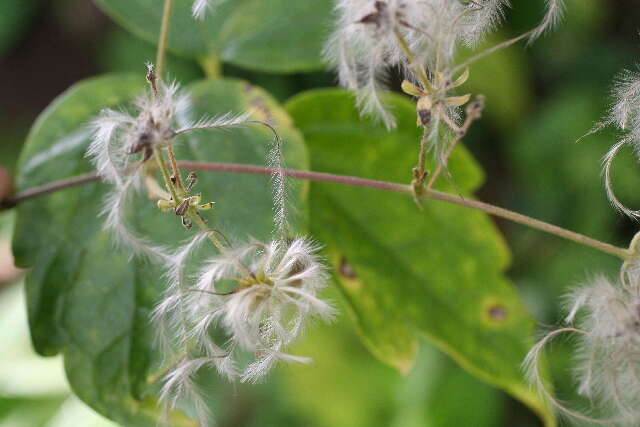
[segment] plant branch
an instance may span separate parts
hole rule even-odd
[[[77,176],[52,182],[47,184],[31,188],[14,195],[6,198],[0,201],[0,211],[6,210],[17,206],[20,202],[41,196],[50,194],[62,190],[84,184],[99,181],[100,177],[95,173],[88,173],[86,174]]]
[[[618,247],[528,216],[480,201],[462,198],[461,196],[426,188],[420,199],[440,201],[482,211],[486,213],[548,233],[626,260],[632,256],[632,252],[625,248]],[[283,175],[294,178],[371,188],[414,196],[412,186],[404,184],[381,181],[351,176],[338,175],[327,173],[288,169],[283,169]],[[98,180],[97,174],[89,174],[48,184],[44,186],[32,188],[7,199],[0,205],[0,209],[4,209],[14,206],[20,202],[82,184]],[[274,173],[273,168],[244,164],[182,161],[177,164],[182,167],[197,170],[237,173],[256,174],[270,176]]]

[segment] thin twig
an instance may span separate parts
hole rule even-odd
[[[99,181],[100,177],[95,173],[86,174],[64,179],[28,189],[5,199],[0,201],[0,211],[12,208],[21,202],[30,199],[49,194],[62,190],[84,184]]]
[[[158,41],[158,46],[156,60],[156,69],[158,78],[162,79],[166,61],[166,47],[168,39],[172,12],[173,10],[174,0],[165,0],[160,33]]]
[[[531,35],[537,28],[513,38],[500,43],[488,49],[484,50],[477,54],[467,59],[467,60],[456,66],[450,71],[450,75],[453,75],[462,70],[463,70],[472,64],[485,57],[489,56],[498,51],[508,47]]]
[[[444,158],[439,161],[436,169],[428,181],[426,188],[429,190],[434,186],[441,173],[445,169],[452,154],[457,146],[466,135],[472,125],[477,119],[481,117],[482,111],[484,108],[484,97],[479,96],[478,99],[469,105],[466,110],[466,117],[463,125],[459,127],[453,123],[454,126],[455,138],[452,142],[448,150],[445,154]]]
[[[418,62],[416,57],[410,48],[406,40],[402,34],[398,29],[394,29],[394,33],[399,44],[405,55],[414,69],[414,72],[416,76],[422,84],[425,91],[432,93],[434,89],[430,82],[425,70]]]
[[[434,200],[474,209],[524,225],[595,249],[626,260],[633,254],[627,249],[615,246],[563,228],[494,205],[431,189],[426,190],[419,198],[427,200]],[[375,180],[351,176],[338,175],[327,173],[287,169],[283,169],[283,174],[288,177],[323,182],[330,182],[347,185],[372,188],[380,190],[413,195],[413,191],[410,185]],[[3,209],[29,199],[47,194],[99,179],[93,174],[55,182],[45,186],[32,188],[14,196],[1,205]],[[245,164],[193,162],[189,161],[182,161],[177,164],[184,168],[199,170],[266,175],[270,176],[274,173],[274,168]]]
[[[167,152],[171,169],[172,171],[172,176],[174,177],[176,186],[179,190],[184,191],[184,187],[183,185],[180,171],[178,167],[176,158],[173,149],[172,144],[167,145]]]

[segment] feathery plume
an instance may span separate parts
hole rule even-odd
[[[380,92],[384,89],[388,71],[392,67],[397,67],[403,73],[406,80],[413,84],[421,84],[422,90],[431,92],[439,73],[448,80],[468,67],[472,62],[525,38],[535,39],[558,22],[563,13],[563,0],[547,0],[545,17],[535,29],[484,51],[457,66],[454,65],[457,48],[462,44],[476,46],[487,34],[496,29],[503,20],[505,11],[510,5],[509,0],[339,0],[335,6],[336,22],[335,29],[326,46],[324,53],[328,62],[337,69],[340,84],[356,93],[358,106],[364,115],[373,115],[381,119],[389,129],[395,126],[395,119],[382,100]]]
[[[206,262],[197,274],[191,277],[193,284],[189,288],[184,287],[185,274],[182,265],[192,256],[202,237],[198,237],[176,252],[175,263],[169,274],[171,282],[164,299],[157,307],[153,315],[157,322],[169,319],[169,324],[178,326],[160,328],[161,333],[169,332],[179,335],[166,341],[183,349],[184,355],[164,379],[163,401],[172,408],[181,398],[190,398],[199,392],[191,377],[203,366],[215,367],[221,375],[232,381],[255,382],[262,378],[280,361],[310,363],[309,358],[287,354],[286,349],[302,332],[310,317],[318,317],[326,321],[332,320],[335,312],[332,306],[318,297],[318,293],[327,286],[328,275],[316,252],[318,248],[302,237],[288,242],[278,240],[265,244],[256,242],[226,249]],[[239,369],[237,357],[246,352],[254,354],[254,360]],[[223,343],[217,342],[222,333],[225,337]]]
[[[614,283],[602,276],[598,276],[587,285],[577,289],[567,297],[567,305],[568,315],[565,321],[570,324],[577,323],[576,327],[571,326],[554,331],[545,336],[530,352],[525,362],[529,377],[544,397],[550,401],[561,413],[576,419],[593,423],[633,426],[640,424],[640,280],[637,267],[628,266],[619,283]],[[573,333],[579,341],[574,372],[578,382],[578,393],[596,404],[608,418],[604,419],[593,417],[567,407],[553,398],[540,374],[540,361],[544,347],[554,338],[563,333]]]
[[[547,31],[553,28],[561,21],[564,11],[564,0],[546,0],[546,12],[541,22],[531,33],[529,37],[530,41],[533,41],[543,35]]]
[[[510,0],[476,0],[469,2],[468,17],[465,19],[466,23],[463,38],[466,44],[470,46],[475,46],[488,34],[496,29],[503,22],[505,15],[505,10],[511,7]]]
[[[193,17],[200,20],[205,18],[206,13],[212,6],[212,0],[194,0],[192,7],[192,13]]]
[[[610,107],[607,115],[586,134],[579,139],[578,142],[608,126],[614,126],[622,132],[622,138],[612,146],[603,159],[603,167],[604,183],[607,195],[614,208],[626,215],[636,219],[640,218],[640,210],[633,210],[624,205],[616,196],[612,185],[611,173],[613,162],[619,152],[626,146],[632,147],[637,155],[640,155],[640,71],[625,70],[615,80],[612,92],[613,103]]]

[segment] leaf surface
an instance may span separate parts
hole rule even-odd
[[[314,182],[311,188],[311,229],[326,246],[327,253],[338,271],[337,280],[359,324],[364,341],[375,355],[404,372],[411,370],[416,355],[418,338],[424,335],[469,371],[487,381],[506,390],[529,405],[552,425],[553,417],[538,397],[525,383],[520,366],[532,341],[533,322],[513,286],[503,273],[510,263],[510,253],[502,237],[488,216],[481,212],[427,200],[422,213],[409,196],[372,189]],[[389,100],[399,120],[398,129],[387,133],[381,125],[359,118],[352,96],[342,90],[316,90],[299,95],[289,102],[287,107],[309,146],[313,170],[397,182],[409,182],[411,170],[416,161],[420,132],[415,123],[415,106],[399,96],[390,96]],[[482,184],[482,170],[463,147],[457,149],[449,164],[454,186],[443,177],[439,183],[439,188],[468,197]]]
[[[176,53],[201,59],[216,58],[229,63],[253,70],[278,73],[288,73],[314,70],[323,68],[321,51],[329,29],[332,4],[331,0],[305,1],[275,0],[233,0],[219,1],[203,21],[195,20],[191,15],[192,0],[175,0],[169,36],[169,48]],[[127,29],[143,39],[155,43],[158,38],[163,9],[162,2],[155,0],[95,0],[98,5],[115,20]]]

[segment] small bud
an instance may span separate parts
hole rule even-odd
[[[157,81],[157,77],[154,71],[154,65],[149,62],[145,65],[147,66],[147,71],[146,78],[147,82],[151,85],[153,91],[156,96],[158,92],[156,83]]]
[[[450,107],[458,107],[463,105],[466,104],[469,100],[471,96],[470,94],[466,94],[466,95],[450,97],[445,98],[443,102],[445,106]]]
[[[190,204],[190,198],[187,198],[181,201],[175,209],[175,215],[180,216],[184,216],[189,208]]]
[[[187,187],[186,188],[189,193],[194,188],[197,183],[197,176],[195,172],[190,172],[187,177],[186,180]]]
[[[158,200],[157,205],[160,210],[164,212],[168,211],[176,206],[172,203],[174,202],[162,199],[160,200]]]
[[[201,201],[201,195],[197,195],[189,197],[189,205],[192,206],[197,206]]]
[[[213,208],[215,204],[215,202],[209,202],[205,204],[203,204],[199,206],[198,207],[199,210],[209,210]]]
[[[422,109],[423,110],[418,110],[418,120],[417,122],[418,126],[426,127],[430,125],[432,118],[432,114],[430,110]]]
[[[447,82],[447,88],[454,88],[460,86],[465,83],[468,79],[470,73],[469,68],[466,68],[464,72],[453,82]]]
[[[407,80],[403,80],[401,87],[402,91],[407,94],[412,96],[419,97],[423,96],[424,92],[414,84]]]
[[[141,133],[138,137],[137,141],[127,150],[127,154],[134,154],[138,153],[151,145],[151,137],[149,133],[145,131]]]

